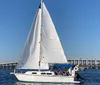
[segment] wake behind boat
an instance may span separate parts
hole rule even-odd
[[[10,73],[15,75],[19,81],[36,82],[42,82],[59,83],[80,83],[79,81],[75,81],[75,73],[76,67],[75,67],[71,70],[70,68],[69,71],[69,75],[57,75],[52,71],[49,70],[49,64],[58,63],[68,63],[66,57],[64,53],[63,48],[60,41],[54,25],[51,18],[49,13],[43,1],[41,0],[41,2],[39,6],[38,10],[36,14],[35,19],[32,25],[30,32],[26,41],[26,43],[19,62],[16,69],[33,69],[38,71],[27,71],[24,73]]]

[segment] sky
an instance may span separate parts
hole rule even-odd
[[[54,23],[60,39],[65,52],[67,58],[100,58],[100,0],[44,0],[44,2],[51,16]],[[0,63],[5,62],[12,62],[17,61],[21,58],[20,57],[22,51],[27,37],[37,9],[40,2],[40,0],[0,0]]]

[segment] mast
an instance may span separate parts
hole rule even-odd
[[[42,23],[42,12],[43,14],[42,8],[42,4],[43,0],[40,0],[41,10],[41,22],[40,35],[40,55],[39,59],[40,57],[39,62],[39,72],[40,70],[40,69],[41,57],[42,59],[41,54],[42,54],[41,49],[41,40],[42,42],[41,38],[42,40],[41,35]]]
[[[43,0],[40,0],[41,6],[42,4]],[[41,8],[42,8],[43,7],[41,7]]]

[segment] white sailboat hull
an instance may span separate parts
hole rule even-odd
[[[47,83],[45,82],[49,83],[47,82],[52,83],[81,83],[78,81],[74,81],[74,77],[70,76],[62,76],[52,75],[54,76],[50,75],[51,76],[47,75],[39,75],[27,74],[17,73],[13,73],[17,78],[19,81],[32,82],[40,82]]]

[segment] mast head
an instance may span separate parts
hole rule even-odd
[[[40,0],[40,2],[39,9],[40,7],[41,9],[42,5],[43,0]]]
[[[40,0],[40,2],[43,2],[43,0]]]

